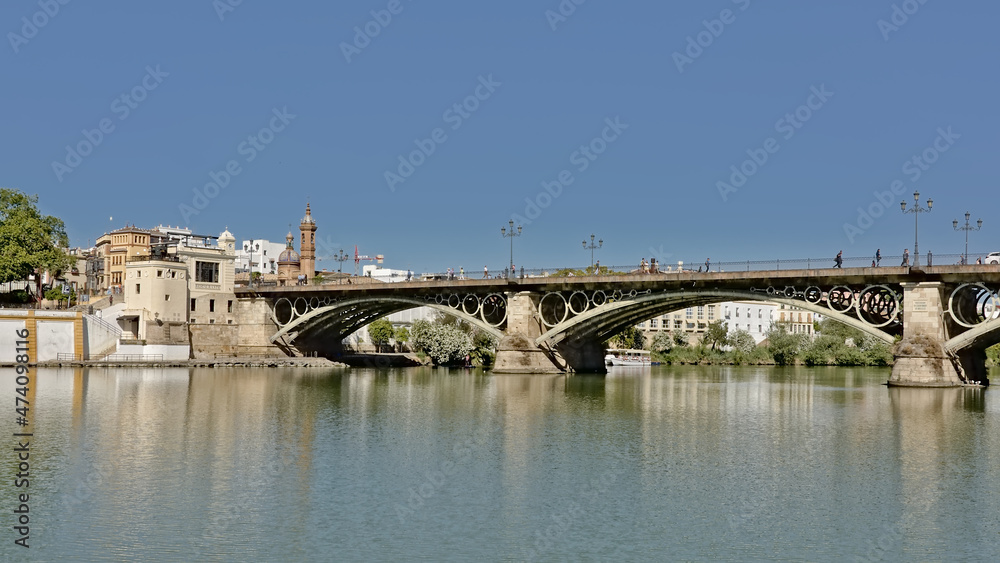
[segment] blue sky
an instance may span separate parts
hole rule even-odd
[[[419,1],[275,2],[212,0],[142,3],[36,0],[3,2],[0,12],[6,43],[2,50],[0,185],[38,194],[42,211],[64,218],[73,244],[83,245],[120,226],[187,225],[199,233],[281,240],[311,201],[323,257],[343,249],[385,255],[387,266],[425,270],[500,268],[508,261],[509,242],[498,232],[512,217],[524,227],[514,244],[514,262],[527,268],[590,264],[581,242],[592,233],[606,242],[597,255],[603,264],[633,264],[652,255],[663,263],[813,257],[899,254],[913,243],[913,217],[898,210],[916,189],[935,200],[932,213],[920,215],[920,252],[961,253],[965,239],[950,223],[970,211],[985,224],[969,238],[971,252],[999,250],[1000,218],[988,212],[996,198],[997,102],[998,4],[984,0],[702,1],[513,0],[506,2]]]

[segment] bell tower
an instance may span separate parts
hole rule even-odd
[[[300,223],[300,272],[306,276],[306,283],[310,283],[315,275],[315,237],[316,225],[311,213],[310,204],[307,203],[305,216]]]

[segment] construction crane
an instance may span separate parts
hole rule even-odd
[[[380,254],[373,257],[365,255],[359,255],[357,245],[355,245],[355,252],[354,256],[355,266],[355,276],[359,276],[359,266],[361,261],[376,261],[377,264],[382,264],[384,256]]]

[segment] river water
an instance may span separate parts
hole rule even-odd
[[[8,397],[11,431],[30,431],[30,486],[15,490],[15,438],[2,448],[2,559],[36,561],[501,561],[996,560],[1000,555],[1000,403],[990,390],[886,388],[887,369],[658,366],[644,369],[620,368],[606,376],[496,376],[475,371],[416,368],[397,370],[247,369],[40,369],[30,392],[32,427],[14,425],[14,377],[3,377],[0,397]],[[15,492],[30,492],[30,550],[15,545]]]

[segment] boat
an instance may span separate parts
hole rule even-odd
[[[645,350],[631,349],[609,349],[605,357],[605,364],[608,366],[648,366],[652,365],[650,352]]]

